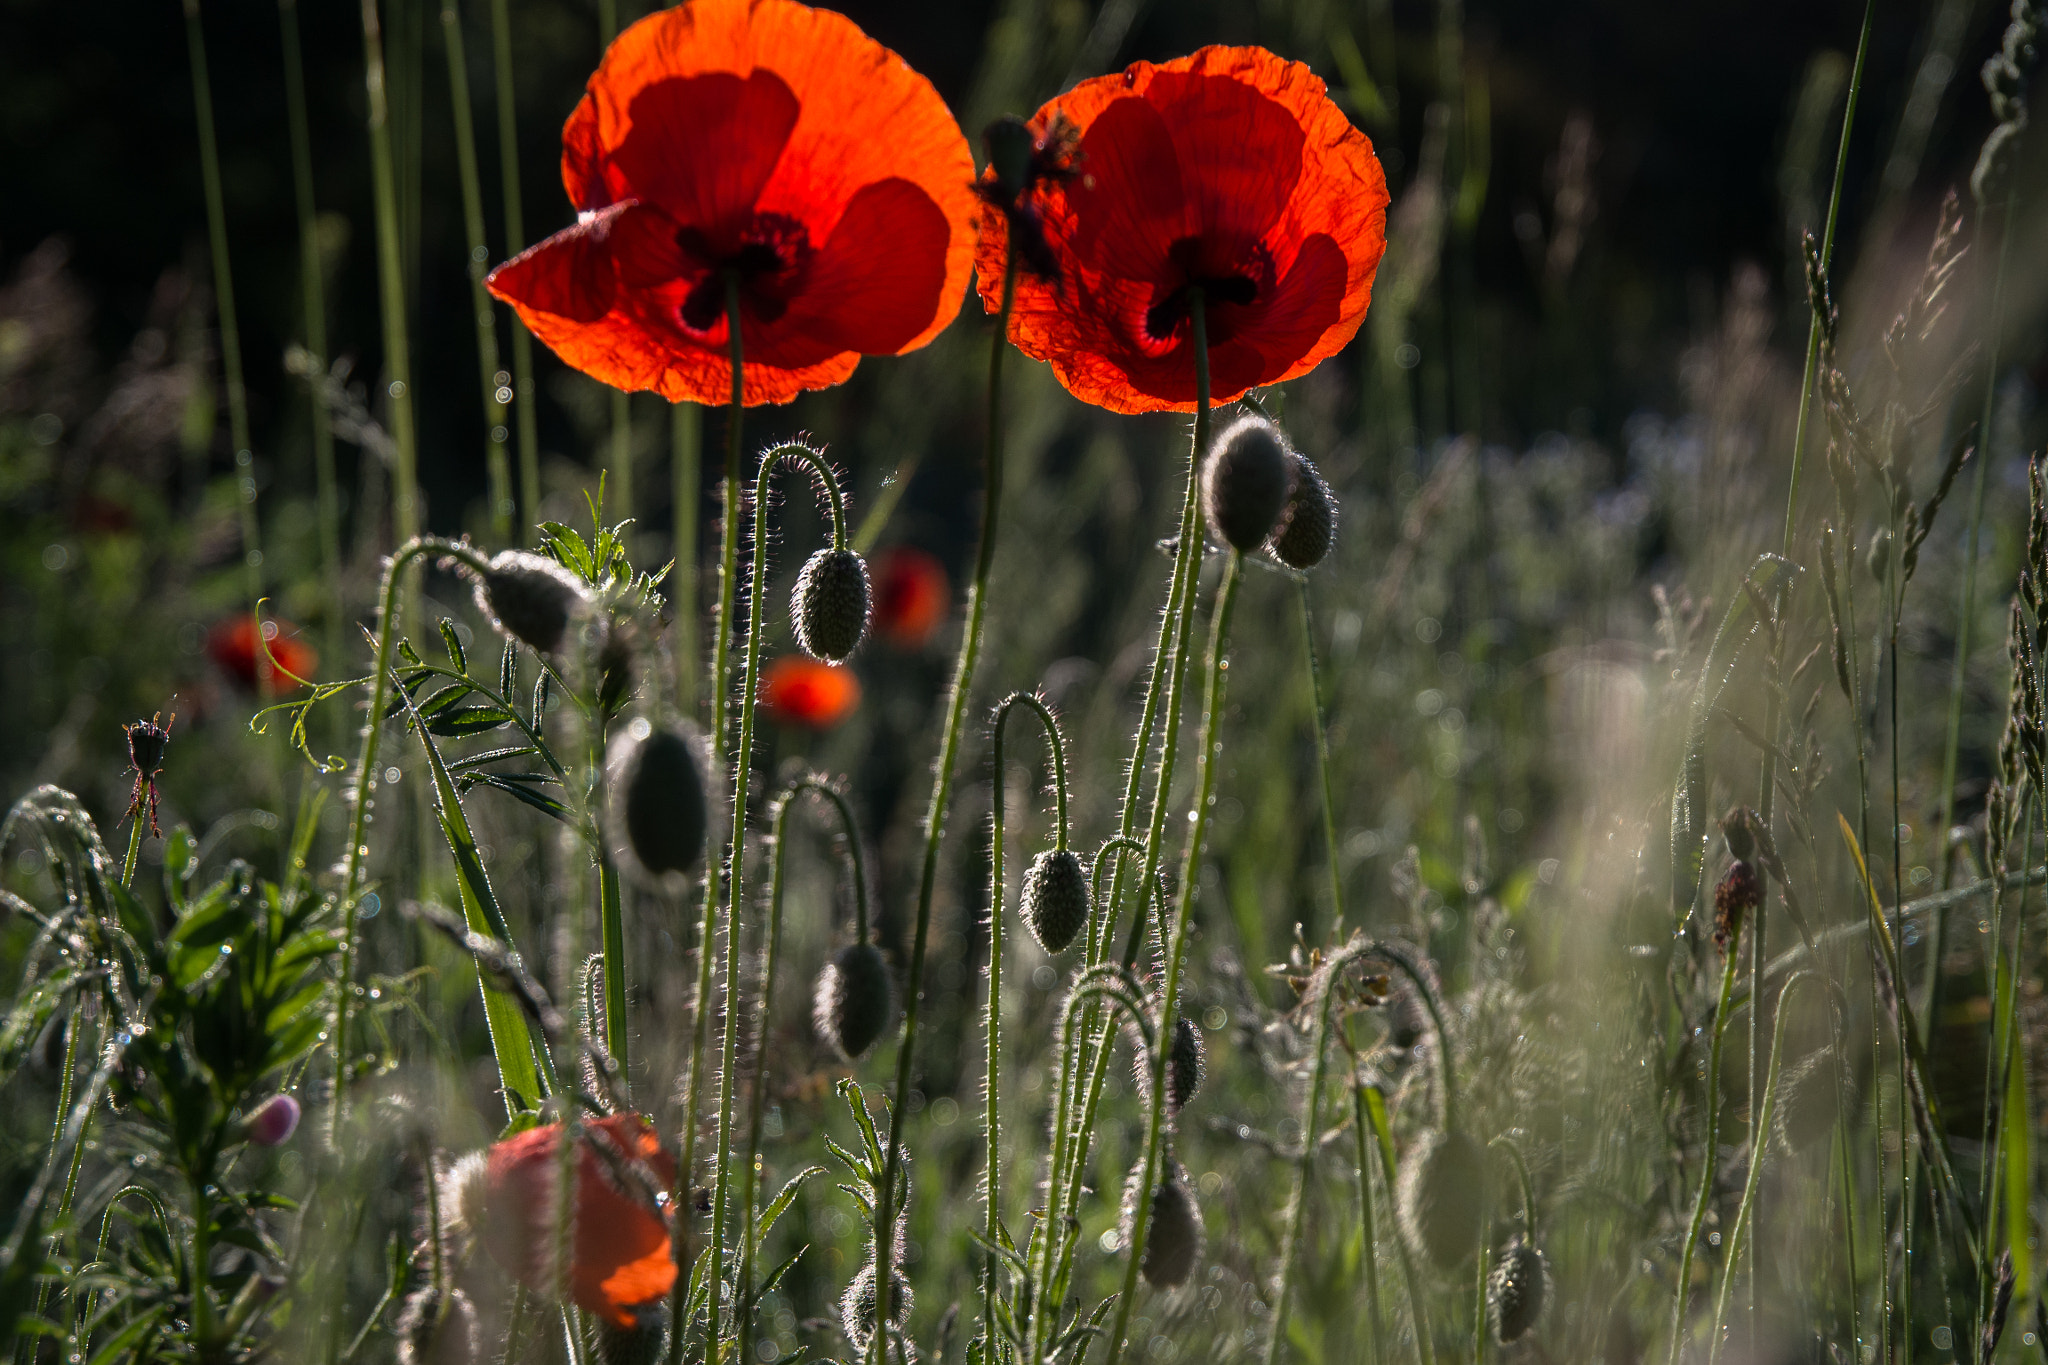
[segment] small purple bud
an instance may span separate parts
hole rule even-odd
[[[278,1094],[265,1101],[246,1116],[242,1124],[245,1137],[252,1144],[268,1147],[280,1146],[291,1138],[301,1118],[301,1104],[288,1094]]]

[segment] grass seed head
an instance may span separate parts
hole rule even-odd
[[[1739,933],[1745,918],[1759,906],[1762,894],[1761,883],[1755,870],[1749,862],[1738,858],[1731,865],[1715,888],[1715,916],[1713,937],[1717,948],[1726,953]]]
[[[1432,1130],[1421,1137],[1401,1164],[1396,1191],[1397,1217],[1400,1229],[1411,1250],[1442,1271],[1452,1270],[1479,1249],[1482,1232],[1487,1171],[1484,1151],[1476,1141],[1461,1131]]]
[[[1074,940],[1086,923],[1090,912],[1090,890],[1087,876],[1078,857],[1068,849],[1054,849],[1041,852],[1031,863],[1024,879],[1020,911],[1031,932],[1048,953],[1057,954]]]
[[[865,1352],[871,1338],[876,1312],[877,1273],[874,1263],[870,1262],[849,1283],[842,1297],[840,1306],[842,1330],[857,1352]],[[898,1330],[907,1324],[913,1303],[913,1293],[910,1283],[900,1270],[892,1267],[893,1292],[890,1321]]]
[[[859,554],[843,549],[822,549],[813,554],[802,567],[792,594],[792,620],[798,645],[807,653],[823,662],[841,663],[855,651],[866,636],[870,617],[871,595],[867,566]]]
[[[1267,540],[1288,504],[1294,478],[1294,456],[1278,429],[1260,417],[1247,416],[1226,430],[1217,442],[1203,475],[1203,504],[1213,534],[1239,551],[1251,553]]]
[[[895,1018],[895,987],[882,952],[870,942],[852,943],[838,951],[820,974],[815,987],[813,1015],[816,1031],[848,1061],[858,1060],[881,1038]]]
[[[674,726],[655,726],[636,720],[615,737],[607,766],[610,820],[622,849],[650,877],[694,871],[702,860],[710,821],[710,796],[696,736]]]
[[[1267,547],[1275,559],[1291,568],[1305,571],[1320,563],[1333,547],[1337,518],[1337,508],[1334,494],[1315,466],[1306,457],[1293,453],[1293,489]]]
[[[545,655],[559,654],[567,641],[572,620],[589,609],[590,597],[582,582],[566,568],[547,556],[527,551],[507,550],[494,557],[485,571],[476,578],[475,593],[478,606],[500,633],[520,641]]]
[[[1537,1326],[1547,1308],[1552,1289],[1549,1266],[1544,1254],[1517,1234],[1501,1252],[1488,1276],[1487,1297],[1489,1320],[1495,1341],[1504,1345],[1520,1340]]]

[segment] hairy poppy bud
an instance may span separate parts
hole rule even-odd
[[[877,1274],[875,1265],[871,1261],[850,1282],[841,1299],[841,1323],[844,1333],[857,1352],[865,1352],[872,1335],[877,1312]],[[907,1324],[912,1306],[913,1294],[909,1282],[899,1269],[891,1267],[892,1299],[890,1309],[890,1323],[899,1330]]]
[[[501,634],[517,639],[543,654],[558,654],[565,645],[572,620],[588,608],[590,599],[584,584],[573,573],[549,557],[528,551],[506,550],[491,559],[487,568],[476,578],[475,595],[479,607]]]
[[[1486,1170],[1484,1152],[1477,1142],[1463,1132],[1433,1130],[1423,1135],[1401,1164],[1396,1192],[1397,1218],[1402,1234],[1413,1251],[1441,1270],[1451,1270],[1477,1250],[1481,1241]]]
[[[1249,553],[1265,542],[1288,503],[1294,476],[1294,457],[1276,426],[1256,416],[1244,418],[1222,433],[1204,471],[1203,497],[1208,523],[1217,536],[1237,550]]]
[[[242,1120],[242,1133],[247,1141],[257,1146],[276,1147],[288,1141],[295,1131],[301,1117],[301,1106],[295,1098],[286,1094],[276,1094],[251,1111]]]
[[[609,815],[616,853],[628,857],[650,877],[694,871],[703,857],[710,814],[710,801],[702,761],[694,736],[674,726],[655,726],[641,717],[629,723],[613,742],[607,764]]]
[[[1275,559],[1292,568],[1305,571],[1321,562],[1332,548],[1337,517],[1336,500],[1328,484],[1309,460],[1297,453],[1293,457],[1293,482],[1291,494],[1268,544],[1268,549]]]
[[[816,982],[813,1012],[814,1023],[819,1034],[849,1062],[864,1055],[888,1029],[895,1017],[894,984],[882,952],[872,943],[858,942],[841,949],[827,964]]]
[[[813,657],[832,664],[842,662],[855,651],[866,635],[870,610],[870,588],[866,564],[858,554],[844,549],[824,549],[813,554],[803,566],[792,593],[792,619],[798,645]]]
[[[1841,1106],[1844,1078],[1834,1048],[1824,1046],[1783,1073],[1779,1080],[1772,1125],[1776,1137],[1785,1149],[1796,1154],[1808,1151],[1826,1138],[1833,1130]]]
[[[1187,1186],[1185,1170],[1169,1158],[1149,1201],[1146,1241],[1140,1271],[1147,1283],[1158,1289],[1171,1289],[1188,1282],[1200,1258],[1205,1234],[1200,1210]],[[1123,1246],[1130,1247],[1135,1221],[1138,1170],[1133,1171],[1125,1192],[1122,1226]]]
[[[644,1315],[641,1321],[631,1326],[621,1326],[599,1319],[595,1357],[599,1365],[655,1365],[666,1358],[666,1304]]]
[[[1550,1271],[1545,1255],[1517,1234],[1501,1252],[1488,1276],[1487,1295],[1489,1319],[1495,1340],[1502,1345],[1515,1342],[1533,1330],[1543,1315],[1551,1295]]]
[[[1206,1049],[1199,1029],[1187,1015],[1183,1014],[1177,1018],[1167,1058],[1167,1109],[1169,1114],[1177,1114],[1194,1096],[1206,1075]],[[1133,1075],[1141,1096],[1149,1101],[1151,1081],[1150,1059],[1141,1048],[1133,1054]]]
[[[468,1295],[458,1287],[439,1292],[429,1283],[406,1297],[395,1329],[398,1342],[396,1355],[399,1365],[471,1365],[484,1359],[478,1315]]]
[[[1715,915],[1713,936],[1716,947],[1725,953],[1739,933],[1745,918],[1760,905],[1762,892],[1759,878],[1749,862],[1737,858],[1714,889]]]
[[[1058,953],[1068,946],[1085,926],[1090,912],[1090,891],[1088,879],[1078,857],[1067,849],[1052,849],[1038,854],[1029,866],[1023,884],[1020,909],[1027,926],[1048,953]]]

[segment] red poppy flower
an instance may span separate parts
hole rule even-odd
[[[1061,383],[1081,399],[1120,412],[1192,409],[1197,395],[1188,290],[1202,288],[1214,402],[1224,403],[1257,386],[1298,377],[1343,347],[1361,325],[1384,246],[1388,191],[1369,139],[1350,125],[1308,68],[1257,48],[1210,47],[1161,65],[1139,62],[1120,74],[1091,79],[1043,106],[1030,125],[1043,136],[1061,115],[1080,133],[1076,176],[1042,178],[1021,205],[1060,267],[1055,278],[1019,272],[1010,337],[1024,353],[1050,362]],[[981,297],[992,313],[999,307],[1008,228],[1003,211],[984,207],[977,265]]]
[[[840,15],[782,0],[694,0],[644,17],[615,39],[564,128],[563,177],[580,221],[494,270],[487,283],[563,361],[619,389],[656,391],[672,401],[730,402],[726,281],[739,282],[746,403],[780,402],[848,378],[861,354],[900,354],[927,343],[958,312],[973,258],[973,161],[957,124],[930,83]]]
[[[258,645],[257,629],[253,616],[245,611],[216,623],[208,633],[207,649],[210,656],[234,681],[252,692],[258,688],[261,674],[267,670],[273,692],[287,692],[298,689],[301,679],[310,679],[317,662],[317,653],[295,634],[291,624],[277,620],[264,620],[262,629],[269,658]]]
[[[769,664],[761,679],[759,691],[761,705],[777,720],[818,729],[832,728],[847,718],[859,705],[861,694],[860,684],[850,669],[821,662],[803,655],[786,655]]]
[[[948,613],[950,602],[948,577],[942,564],[932,555],[910,545],[897,545],[878,555],[874,568],[874,604],[872,626],[875,633],[902,650],[921,649]]]
[[[667,1220],[653,1202],[653,1194],[673,1186],[676,1168],[644,1116],[628,1113],[586,1122],[577,1164],[567,1292],[576,1305],[623,1327],[636,1324],[639,1309],[666,1297],[676,1277]],[[487,1157],[484,1242],[495,1261],[522,1284],[543,1293],[554,1293],[558,1282],[554,1270],[560,1232],[556,1213],[561,1171],[558,1161],[563,1125],[553,1124],[528,1130],[491,1146]]]

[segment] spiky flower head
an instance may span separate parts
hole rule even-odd
[[[806,653],[824,662],[839,663],[847,659],[865,639],[870,618],[871,594],[867,565],[860,555],[847,549],[822,549],[810,556],[799,573],[791,598],[792,622],[798,644]]]

